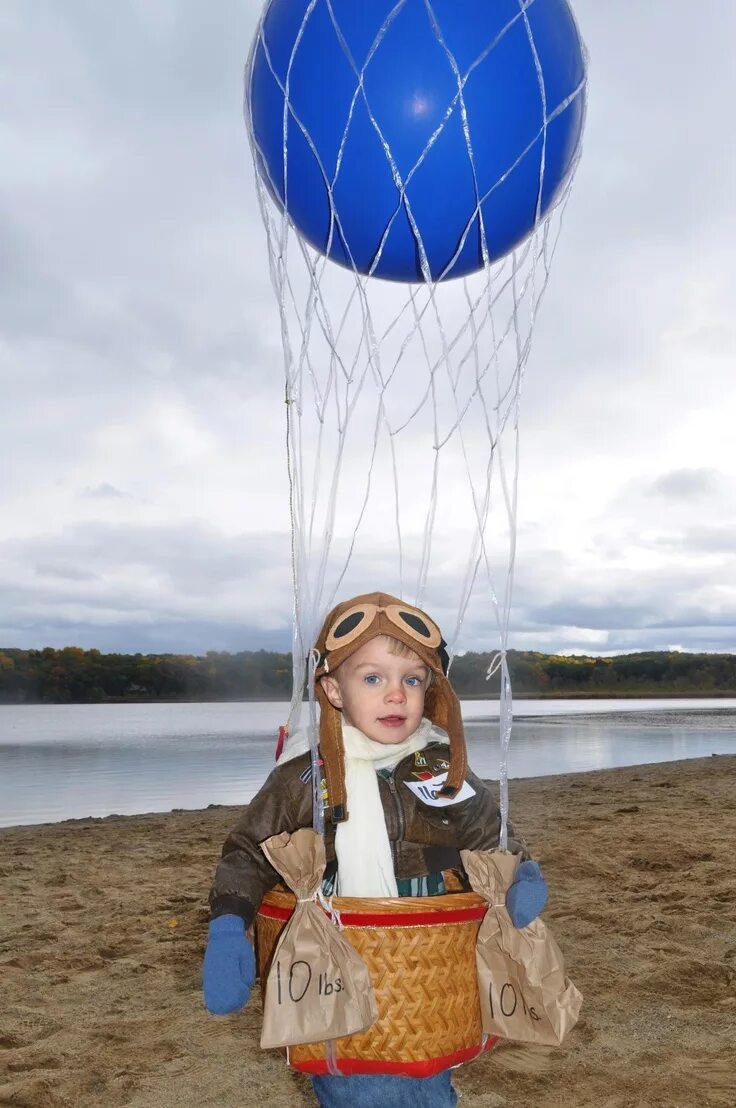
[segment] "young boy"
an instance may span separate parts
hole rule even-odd
[[[491,850],[499,844],[500,815],[491,791],[468,767],[459,702],[446,676],[448,656],[439,628],[425,613],[385,593],[372,593],[341,603],[328,615],[317,642],[316,692],[320,705],[320,750],[326,786],[325,814],[326,890],[340,895],[376,897],[443,894],[450,872],[455,887],[468,888],[459,853],[460,849]],[[210,894],[212,918],[202,974],[206,1008],[217,1015],[237,1011],[245,1004],[255,978],[254,954],[246,933],[266,892],[280,880],[258,845],[272,835],[312,826],[311,761],[307,736],[295,734],[271,775],[227,838]],[[322,1108],[378,1106],[382,1108],[450,1108],[457,1101],[448,1070],[428,1079],[374,1075],[312,1077],[312,1084]],[[535,862],[524,861],[506,902],[515,926],[525,926],[543,909],[547,888]],[[523,844],[510,838],[509,849],[521,853]]]

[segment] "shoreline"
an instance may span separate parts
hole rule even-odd
[[[722,690],[668,691],[582,692],[566,691],[545,693],[514,691],[513,700],[565,701],[636,700],[707,700],[736,699],[736,688]],[[0,707],[47,707],[160,704],[249,704],[253,703],[288,704],[288,697],[253,697],[208,699],[192,698],[129,698],[125,697],[90,701],[75,700],[69,701],[32,701],[0,700]],[[500,703],[500,696],[479,693],[458,695],[461,702],[486,701]]]
[[[469,1108],[556,1108],[568,1102],[583,1108],[731,1108],[736,1064],[736,864],[736,754],[510,781],[511,810],[552,890],[544,917],[565,954],[567,971],[585,996],[581,1020],[560,1049],[505,1044],[457,1072],[455,1082]],[[256,1097],[274,1108],[304,1108],[313,1103],[306,1079],[288,1070],[278,1054],[259,1051],[260,1001],[256,990],[245,1012],[220,1019],[208,1016],[201,1006],[199,978],[208,917],[206,895],[221,845],[241,806],[215,806],[205,809],[73,820],[0,829],[0,883],[4,908],[0,925],[0,964],[5,1002],[0,1018],[0,1047],[8,1076],[0,1079],[0,1104],[48,1108],[219,1108]]]
[[[236,805],[214,802],[203,808],[190,808],[180,807],[131,813],[113,812],[102,815],[71,816],[39,823],[0,824],[0,837],[4,832],[13,830],[42,831],[50,828],[103,823],[113,821],[162,818],[181,815],[204,815],[215,810],[231,811],[233,823],[247,801]],[[509,785],[531,781],[555,781],[563,778],[574,777],[584,778],[599,773],[626,771],[659,766],[677,766],[688,763],[721,758],[736,758],[736,752],[722,752],[714,751],[707,755],[696,755],[663,762],[634,763],[624,766],[596,768],[571,772],[545,774],[529,777],[509,775],[508,779]],[[499,777],[484,778],[486,784],[495,790],[499,784]],[[482,724],[492,721],[492,717],[480,717],[471,724]],[[556,724],[567,717],[554,717],[544,722]],[[537,717],[518,717],[522,720],[531,720]]]
[[[91,815],[67,817],[63,819],[38,823],[0,825],[0,848],[2,845],[2,836],[5,832],[20,831],[46,831],[51,828],[62,827],[71,829],[110,822],[146,820],[156,820],[173,816],[205,816],[214,811],[231,812],[233,823],[246,803],[234,805],[216,802],[208,804],[205,808],[189,808],[177,807],[165,810],[152,810],[134,813],[110,813],[100,816]],[[568,778],[586,778],[596,774],[624,772],[662,767],[676,767],[695,762],[707,762],[713,759],[731,759],[736,761],[736,753],[713,752],[706,756],[702,755],[661,762],[637,763],[626,766],[598,768],[530,777],[508,776],[509,787],[524,782],[553,782]],[[493,789],[498,788],[499,778],[484,778],[484,782]],[[480,719],[471,722],[481,723],[486,721]]]

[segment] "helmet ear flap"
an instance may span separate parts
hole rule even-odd
[[[316,681],[316,693],[320,709],[319,738],[319,746],[323,762],[331,819],[334,824],[347,820],[344,750],[342,740],[341,713],[330,702],[320,681]]]
[[[428,688],[425,697],[425,716],[448,734],[450,748],[450,768],[440,795],[447,796],[454,796],[462,786],[467,773],[467,755],[460,703],[446,676],[437,674],[436,679]]]

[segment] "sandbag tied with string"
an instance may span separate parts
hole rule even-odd
[[[478,934],[476,960],[483,1029],[485,1033],[520,1042],[559,1045],[577,1021],[583,998],[573,983],[566,977],[562,953],[545,923],[539,917],[523,928],[514,927],[506,906],[506,897],[514,879],[519,862],[518,857],[504,851],[478,852],[463,850],[461,856],[472,887],[489,905]]]
[[[261,1044],[262,1048],[279,1048],[352,1034],[368,1028],[375,1022],[377,1011],[370,978],[364,962],[331,919],[318,905],[325,866],[324,840],[312,830],[300,829],[292,834],[282,833],[261,843],[261,849],[293,893],[294,910],[268,957],[268,972],[261,976],[262,986],[266,980]]]

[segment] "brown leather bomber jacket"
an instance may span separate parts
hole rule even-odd
[[[470,770],[465,781],[474,794],[440,807],[423,802],[419,795],[423,779],[446,772],[449,762],[449,746],[435,741],[423,749],[404,758],[387,778],[378,774],[379,788],[397,878],[410,878],[452,869],[463,878],[459,849],[487,850],[498,846],[500,819],[499,808],[488,786]],[[258,845],[272,835],[312,826],[312,798],[311,761],[308,753],[276,767],[248,806],[226,839],[210,893],[211,917],[227,914],[240,915],[249,927],[266,892],[280,880]],[[326,821],[325,840],[327,871],[335,865],[335,826]],[[509,850],[526,855],[525,844],[509,824]]]

